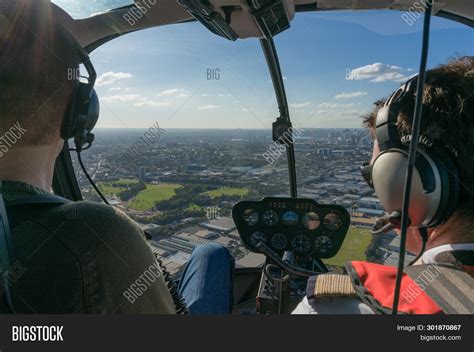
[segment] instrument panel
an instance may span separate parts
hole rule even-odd
[[[297,255],[325,259],[335,256],[341,247],[347,233],[350,222],[350,216],[346,209],[340,206],[319,204],[313,199],[269,197],[259,201],[241,201],[234,206],[232,213],[233,218],[241,238],[246,248],[254,252],[258,252],[256,246],[261,240],[274,251],[281,255],[285,251],[292,251]]]

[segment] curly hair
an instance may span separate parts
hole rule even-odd
[[[423,116],[421,126],[421,134],[437,144],[446,148],[453,156],[459,165],[462,187],[461,202],[459,210],[473,218],[472,210],[474,210],[474,56],[465,56],[450,60],[448,63],[435,67],[427,72],[423,96]],[[398,117],[398,128],[400,137],[411,134],[413,115],[416,95],[407,98],[401,107]],[[377,113],[384,100],[380,100],[375,103],[376,107],[372,112],[363,117],[364,126],[373,130],[375,126]]]

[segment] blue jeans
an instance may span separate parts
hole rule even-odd
[[[196,315],[222,315],[231,313],[233,305],[233,288],[235,265],[235,261],[227,249],[221,245],[213,243],[199,246],[194,250],[182,274],[178,288],[180,293],[183,297],[191,314]]]

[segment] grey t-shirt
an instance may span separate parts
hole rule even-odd
[[[10,290],[15,310],[19,313],[46,313],[125,314],[175,314],[175,306],[155,257],[145,240],[143,231],[125,214],[110,206],[88,202],[78,202],[55,206],[33,205],[16,207],[9,205],[9,200],[17,197],[48,193],[43,190],[23,183],[3,181],[1,190],[4,197],[12,230],[12,244],[14,256],[12,271],[16,275],[9,280]],[[0,311],[8,311],[8,308],[0,304]]]

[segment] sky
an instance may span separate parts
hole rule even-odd
[[[162,128],[223,128],[238,129],[269,128],[278,115],[278,109],[271,81],[258,40],[248,39],[232,42],[212,34],[199,23],[188,23],[155,28],[131,33],[111,41],[92,53],[91,58],[99,75],[96,86],[101,102],[101,116],[97,127],[112,128],[147,128],[158,122]],[[405,80],[417,73],[421,51],[422,18],[409,25],[403,20],[401,11],[335,11],[314,13],[297,13],[290,29],[275,37],[289,103],[291,119],[301,128],[350,128],[361,127],[361,116],[372,109],[374,101],[387,96]],[[433,67],[459,55],[474,55],[474,35],[471,28],[445,19],[434,17],[430,45],[429,67]],[[55,0],[79,18],[104,10],[109,6],[126,4],[129,0],[95,1],[96,7],[81,7],[76,0]],[[208,79],[208,72],[218,73],[217,79]]]

